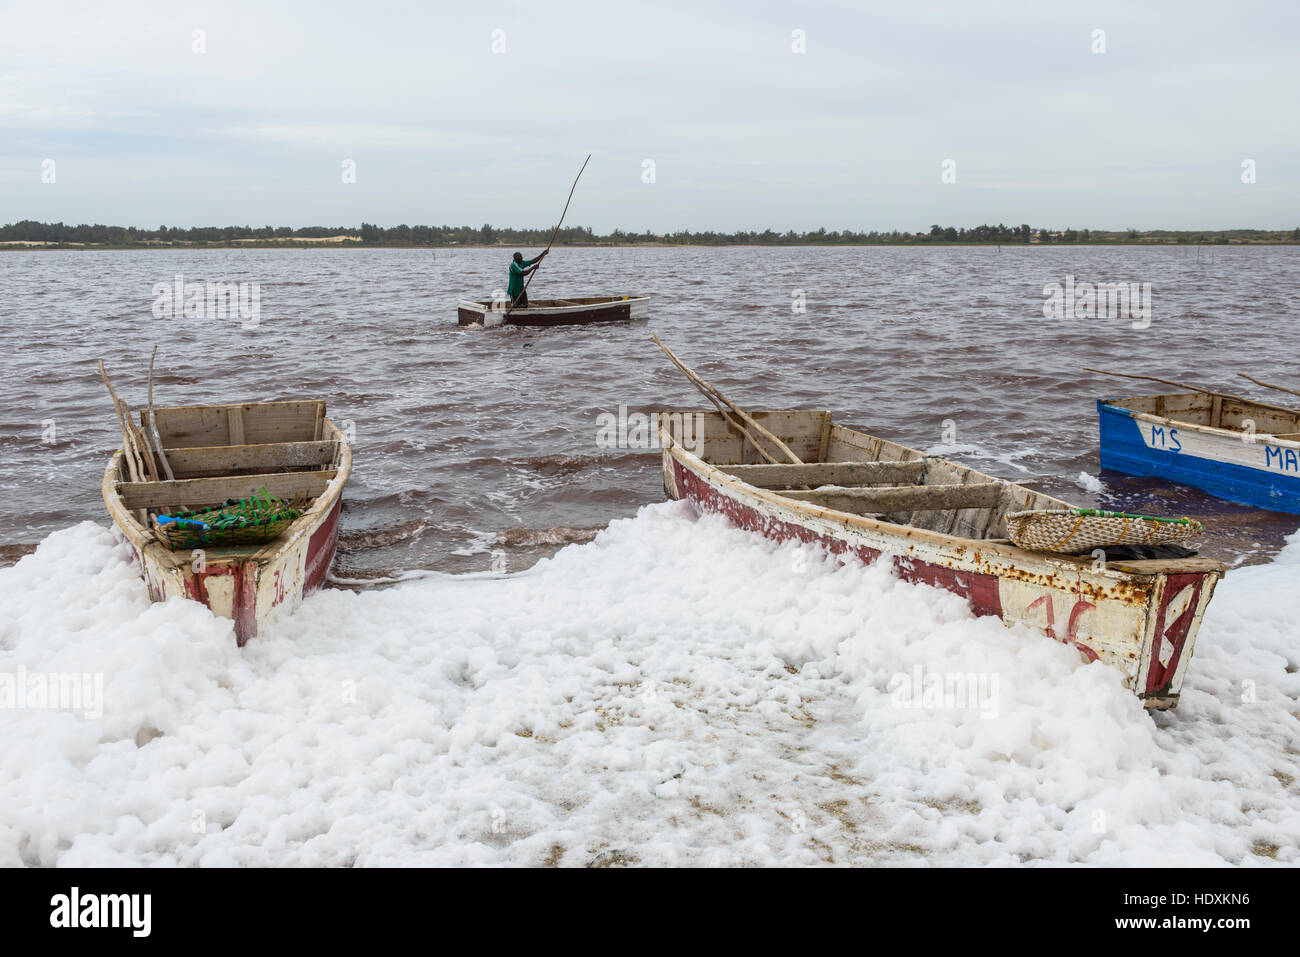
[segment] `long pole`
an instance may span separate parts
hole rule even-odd
[[[725,405],[733,412],[788,457],[792,464],[804,464],[785,443],[755,420],[750,414],[729,400],[718,390],[706,382],[680,360],[659,338],[656,334],[652,334],[651,340],[659,346],[673,363],[702,393],[712,400],[726,418],[730,419],[726,411],[719,406],[719,402]],[[775,462],[774,458],[760,445],[750,433],[737,423],[732,422],[747,436],[758,451],[770,461]]]
[[[1259,385],[1269,388],[1295,395],[1300,395],[1300,390],[1297,390],[1263,381],[1245,373],[1238,373],[1239,376],[1247,379]]]
[[[167,480],[174,480],[175,476],[166,456],[162,443],[156,421],[153,402],[153,386],[152,377],[157,348],[156,343],[151,353],[148,378],[148,404],[146,419],[150,438],[157,453],[157,458],[161,465]]]
[[[1207,389],[1185,383],[1153,376],[1107,371],[1084,366],[1085,371],[1106,375],[1157,382],[1209,395],[1241,402],[1248,402],[1252,401],[1238,396]]]
[[[98,371],[110,394],[123,440],[122,455],[126,465],[128,476],[131,482],[145,481],[143,474],[143,465],[137,458],[138,453],[134,446],[134,440],[128,429],[128,424],[122,412],[123,404],[119,399],[106,373],[102,359],[98,360]],[[142,528],[148,529],[147,511],[143,509],[136,509],[135,516]]]
[[[1215,395],[1222,399],[1230,399],[1234,402],[1243,402],[1253,406],[1263,406],[1267,408],[1275,408],[1284,412],[1291,412],[1290,408],[1279,406],[1272,406],[1265,402],[1260,402],[1256,399],[1246,399],[1230,393],[1218,393],[1212,389],[1203,389],[1199,386],[1189,385],[1185,382],[1176,382],[1170,378],[1161,378],[1157,376],[1140,376],[1131,372],[1107,372],[1103,369],[1094,369],[1083,365],[1088,372],[1099,372],[1104,376],[1121,376],[1125,378],[1143,378],[1149,382],[1164,382],[1164,384],[1177,386],[1181,389],[1190,389],[1195,393],[1203,393],[1207,395]],[[1259,382],[1254,378],[1242,372],[1238,372],[1239,376],[1243,376],[1254,382]],[[1260,382],[1260,385],[1269,385],[1268,382]],[[1275,389],[1280,386],[1269,386]],[[1289,388],[1281,391],[1291,391]]]
[[[553,231],[543,255],[549,252],[561,226],[568,209],[578,182],[592,154],[588,154],[573,183],[560,218]],[[506,311],[507,316],[514,307],[519,297],[524,295],[536,271],[535,268],[527,279],[523,290],[511,302]]]
[[[143,481],[143,467],[141,462],[137,459],[132,436],[122,412],[122,405],[107,375],[101,358],[98,362],[98,371],[110,393],[123,441],[123,453],[127,468],[129,477],[132,482]]]

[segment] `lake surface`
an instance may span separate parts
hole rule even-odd
[[[336,577],[342,584],[391,579],[411,570],[485,571],[495,562],[516,571],[663,496],[656,449],[600,447],[600,414],[707,406],[648,339],[655,331],[698,372],[742,406],[830,408],[838,420],[1083,504],[1203,518],[1208,530],[1203,551],[1239,564],[1270,559],[1300,518],[1228,504],[1188,488],[1100,472],[1101,486],[1079,475],[1099,476],[1095,401],[1099,396],[1159,392],[1161,387],[1095,375],[1083,366],[1155,375],[1264,398],[1238,371],[1292,386],[1300,384],[1300,247],[991,247],[603,248],[555,250],[528,290],[534,298],[636,293],[652,296],[650,321],[598,328],[464,329],[456,326],[456,297],[487,298],[504,284],[510,249],[106,251],[8,252],[0,257],[0,543],[10,560],[54,530],[87,519],[107,523],[99,489],[106,458],[120,443],[116,420],[94,363],[102,357],[121,396],[137,410],[145,401],[149,351],[159,344],[154,400],[160,405],[324,397],[333,421],[355,429],[355,473],[347,489]],[[1044,319],[1044,287],[1069,276],[1085,282],[1151,282],[1151,326],[1136,330],[1128,319]],[[184,280],[259,283],[260,323],[248,330],[237,320],[155,319],[153,286]]]

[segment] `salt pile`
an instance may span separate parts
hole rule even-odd
[[[189,601],[150,605],[126,549],[103,527],[89,522],[55,533],[14,567],[0,571],[0,676],[101,675],[102,709],[0,706],[0,865],[466,865],[1015,864],[1024,862],[1200,866],[1298,862],[1300,835],[1300,538],[1268,565],[1232,570],[1209,607],[1178,711],[1149,716],[1112,671],[1029,629],[973,617],[959,598],[793,544],[778,545],[664,502],[516,576],[428,576],[379,591],[321,591],[241,651],[228,623]],[[938,675],[981,676],[966,700],[926,700],[923,685]]]

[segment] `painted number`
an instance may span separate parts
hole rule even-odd
[[[1053,596],[1047,593],[1032,602],[1026,607],[1026,611],[1031,611],[1040,606],[1044,606],[1047,622],[1046,633],[1053,638],[1078,648],[1091,661],[1097,660],[1098,656],[1092,649],[1078,641],[1078,632],[1080,617],[1089,610],[1094,609],[1095,605],[1081,598],[1076,600],[1070,611],[1065,635],[1058,634],[1056,627]]]
[[[273,582],[274,594],[273,605],[278,605],[284,601],[285,597],[285,587],[282,577],[282,573],[279,569],[274,572]]]

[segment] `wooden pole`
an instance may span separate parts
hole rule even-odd
[[[119,400],[123,416],[127,423],[128,429],[131,435],[135,452],[139,459],[142,466],[142,475],[147,474],[149,481],[158,481],[159,475],[152,454],[145,440],[142,430],[134,424],[129,406],[123,400]]]
[[[740,421],[722,405],[718,398],[698,385],[699,381],[697,377],[691,380],[729,424],[740,432],[759,453],[764,458],[771,464],[783,464],[770,454],[741,421]],[[669,351],[670,356],[680,369],[685,369]],[[660,347],[668,352],[663,343],[659,342]],[[693,376],[691,372],[687,371],[688,377]]]
[[[682,362],[659,338],[655,333],[650,337],[665,353],[669,358],[697,388],[707,396],[714,398],[728,406],[731,410],[787,456],[792,464],[805,464],[780,439],[756,421],[744,410],[729,400],[719,391],[701,378]],[[755,442],[755,446],[763,453],[762,447]]]
[[[174,480],[175,476],[165,454],[154,414],[152,377],[157,348],[156,343],[151,353],[148,378],[148,403],[146,417],[150,439],[167,480]]]
[[[743,434],[753,447],[771,464],[783,464],[767,451],[738,419],[734,416],[711,394],[701,390],[727,422]]]
[[[1088,367],[1084,367],[1085,371],[1106,375],[1158,382],[1184,389],[1239,402],[1254,402],[1242,397],[1158,377],[1101,370]]]
[[[557,234],[566,214],[578,181],[590,159],[589,153],[574,181],[560,218],[555,227],[544,251],[543,256],[550,251]],[[514,298],[506,310],[506,316],[513,308],[518,298],[526,293],[528,286],[536,272],[535,268],[527,278],[524,288],[519,295]]]
[[[1262,386],[1295,395],[1300,395],[1300,390],[1297,390],[1282,386],[1263,381],[1245,373],[1238,373],[1238,375],[1255,383]]]
[[[113,403],[123,441],[122,454],[126,464],[128,476],[132,482],[142,482],[142,470],[137,464],[133,448],[134,442],[128,431],[127,424],[123,416],[120,401],[106,373],[102,358],[98,363],[98,370],[108,390]],[[148,521],[146,509],[136,509],[135,516],[142,528],[148,531]]]
[[[127,429],[127,425],[122,415],[120,401],[106,373],[103,361],[98,360],[98,370],[109,392],[113,402],[114,410],[117,416],[123,441],[123,452],[128,468],[128,475],[134,483],[141,480],[131,448],[133,443]]]

